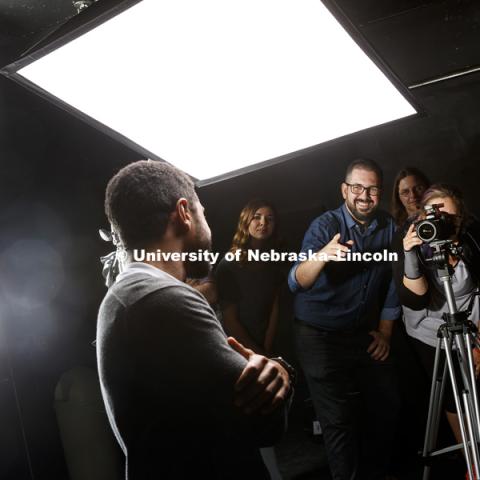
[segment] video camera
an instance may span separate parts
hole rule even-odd
[[[424,209],[427,217],[414,223],[417,236],[424,242],[429,243],[450,240],[456,231],[455,217],[439,210],[444,204],[435,204],[431,205],[425,205]]]

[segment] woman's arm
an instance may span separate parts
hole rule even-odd
[[[418,256],[415,247],[419,247],[423,242],[417,235],[413,224],[411,224],[403,240],[404,258],[404,266],[403,285],[415,295],[422,296],[426,294],[428,290],[428,283],[420,268]]]
[[[222,305],[222,319],[226,333],[230,336],[232,336],[238,340],[241,344],[259,354],[264,354],[264,348],[255,342],[245,328],[239,321],[237,313],[237,308],[235,304]]]
[[[392,267],[393,275],[399,299],[402,305],[415,310],[422,310],[428,305],[429,299],[428,283],[422,271],[420,277],[414,280],[405,277],[405,255],[403,239],[405,235],[404,230],[400,230],[395,235],[392,245],[392,250],[398,254],[398,261],[394,261]],[[418,255],[413,249],[412,254],[416,256]],[[412,224],[409,229],[413,229]]]
[[[278,291],[274,299],[270,315],[267,326],[264,343],[264,349],[267,356],[271,356],[272,354],[275,337],[278,329],[279,309],[279,296]]]

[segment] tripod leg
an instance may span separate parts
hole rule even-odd
[[[465,363],[461,365],[464,378],[464,383],[465,389],[464,396],[465,412],[470,439],[470,446],[472,453],[477,478],[480,478],[480,465],[478,444],[479,436],[478,396],[477,393],[475,373],[472,350],[471,338],[469,332],[464,330],[462,338],[465,349]]]
[[[475,369],[473,360],[472,347],[475,343],[474,339],[472,339],[472,332],[464,334],[467,351],[468,362],[470,375],[470,379],[471,389],[473,400],[473,407],[475,415],[475,425],[476,436],[477,442],[480,438],[480,413],[478,401],[478,393],[476,385]]]
[[[451,380],[454,399],[458,416],[466,462],[470,479],[473,479],[472,458],[469,446],[463,413],[461,406],[458,388],[457,387],[455,372],[453,366],[452,356],[450,346],[446,338],[443,339],[446,357]],[[456,343],[459,355],[461,355],[462,342],[457,340],[459,336],[455,335]]]
[[[423,452],[423,458],[427,458],[433,450],[436,444],[440,419],[443,394],[446,374],[447,364],[445,363],[441,377],[439,378],[441,346],[441,340],[439,337],[436,347],[434,364],[431,388],[424,445]],[[431,467],[427,465],[424,467],[423,480],[429,480]]]
[[[463,394],[463,399],[465,411],[465,415],[467,424],[468,431],[470,438],[470,445],[474,462],[476,477],[474,478],[478,478],[479,470],[478,452],[477,445],[475,438],[475,434],[473,430],[472,415],[469,402],[468,395],[465,391]]]

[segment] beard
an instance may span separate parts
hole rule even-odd
[[[370,200],[365,200],[355,199],[353,202],[347,199],[346,204],[350,212],[355,219],[362,222],[369,222],[374,216],[377,206]]]
[[[185,263],[185,269],[188,278],[200,279],[208,276],[211,270],[211,263],[207,260],[203,260],[194,261],[187,259]],[[197,223],[196,234],[194,238],[186,247],[185,252],[196,252],[199,250],[211,250],[211,237],[209,233],[199,227],[201,226]]]

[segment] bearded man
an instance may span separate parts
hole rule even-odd
[[[326,212],[313,221],[304,237],[302,252],[314,252],[320,254],[315,258],[296,263],[289,274],[289,286],[295,294],[296,340],[298,353],[308,384],[317,417],[321,425],[331,473],[334,480],[381,479],[386,478],[399,404],[395,375],[389,360],[390,340],[394,320],[400,316],[400,308],[392,280],[391,263],[368,261],[353,253],[378,252],[389,249],[395,229],[392,217],[378,209],[382,188],[382,171],[375,161],[360,159],[352,162],[347,169],[341,192],[345,202],[340,208]],[[361,261],[346,261],[350,258],[360,257]]]
[[[135,480],[209,478],[214,479],[269,478],[258,452],[258,446],[270,445],[277,440],[285,425],[285,403],[290,391],[289,367],[282,359],[270,360],[245,348],[233,339],[227,339],[213,311],[201,294],[185,283],[185,278],[206,277],[211,264],[203,258],[192,262],[186,253],[210,250],[211,234],[191,179],[181,171],[163,162],[139,161],[124,167],[110,181],[106,189],[105,210],[113,230],[131,260],[107,292],[99,310],[97,332],[97,356],[102,393],[111,425],[126,458],[127,479]],[[134,250],[143,261],[132,261]],[[156,255],[160,252],[178,255]]]

